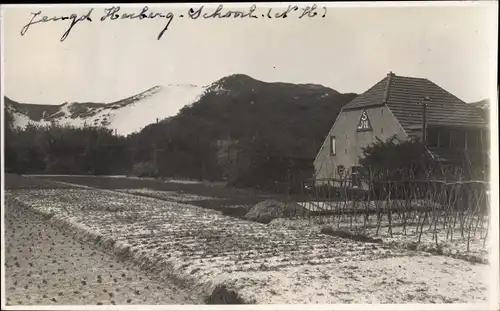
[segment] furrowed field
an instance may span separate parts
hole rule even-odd
[[[366,303],[419,303],[486,302],[489,266],[445,256],[439,256],[377,241],[364,241],[323,234],[321,230],[311,230],[312,226],[297,225],[298,220],[280,220],[265,224],[239,219],[254,204],[268,198],[265,194],[229,189],[211,185],[109,177],[23,177],[6,175],[6,195],[7,213],[15,214],[33,211],[43,216],[44,220],[60,230],[64,236],[55,235],[44,239],[47,247],[68,235],[119,261],[130,263],[145,274],[145,279],[154,276],[156,282],[160,282],[158,293],[165,292],[164,284],[174,284],[183,290],[187,297],[196,296],[208,303]],[[7,289],[7,297],[15,297],[22,304],[43,304],[58,303],[52,300],[33,301],[14,290]],[[147,295],[139,303],[145,304],[166,303],[194,303],[195,299],[188,298],[180,302],[157,299]],[[7,281],[11,284],[21,277],[7,268]],[[19,247],[19,238],[14,239],[6,234],[7,243],[13,248]],[[19,225],[15,231],[30,230]]]

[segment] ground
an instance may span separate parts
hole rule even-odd
[[[6,246],[5,250],[6,292],[7,305],[34,305],[57,304],[67,305],[100,304],[115,304],[119,305],[134,304],[193,304],[200,303],[196,298],[186,296],[185,291],[172,284],[161,282],[152,278],[136,268],[94,248],[93,246],[79,242],[69,235],[50,225],[43,216],[11,202],[5,206],[5,228]]]
[[[439,256],[380,243],[371,243],[322,234],[315,230],[261,224],[227,216],[220,212],[191,205],[192,195],[223,198],[221,190],[194,191],[180,200],[177,184],[156,185],[157,191],[176,191],[172,198],[165,192],[162,199],[116,191],[122,189],[134,189],[134,182],[108,178],[94,179],[95,183],[100,189],[43,181],[38,179],[13,181],[5,193],[7,200],[40,213],[63,234],[88,243],[98,250],[132,264],[143,273],[152,275],[162,284],[174,284],[185,287],[205,301],[214,301],[214,294],[221,288],[225,289],[223,300],[231,298],[236,302],[261,304],[270,303],[416,303],[485,302],[488,298],[487,293],[489,265],[477,264],[445,256]],[[64,181],[90,185],[89,180],[67,177]],[[155,189],[141,181],[135,184],[135,189]],[[57,245],[63,236],[52,234],[50,240]],[[149,298],[148,304],[154,304],[154,298]],[[9,260],[9,269],[16,264]]]

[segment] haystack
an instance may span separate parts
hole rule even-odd
[[[245,215],[245,219],[258,222],[264,223],[268,223],[274,219],[281,218],[289,218],[301,216],[305,215],[307,211],[305,208],[296,203],[292,202],[286,203],[275,200],[270,199],[259,203],[252,207],[249,212]]]

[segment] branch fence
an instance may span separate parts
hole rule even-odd
[[[483,180],[464,179],[461,171],[447,172],[440,174],[427,173],[423,178],[413,175],[410,170],[400,169],[396,171],[381,171],[346,175],[332,178],[313,179],[301,182],[300,193],[289,195],[289,199],[299,203],[304,208],[300,217],[309,219],[316,218],[321,223],[336,224],[337,228],[343,226],[353,230],[375,229],[375,235],[379,235],[382,230],[387,230],[387,234],[392,237],[395,229],[404,236],[411,235],[418,238],[419,244],[423,234],[432,234],[437,247],[440,240],[452,241],[458,237],[467,242],[467,251],[469,251],[471,239],[481,239],[484,247],[488,235],[490,202],[489,195],[490,183]]]

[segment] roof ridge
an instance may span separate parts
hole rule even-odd
[[[428,78],[424,77],[413,76],[399,75],[394,74],[396,73],[391,72],[387,75],[392,74],[390,75],[395,76],[401,78],[417,79],[420,80],[429,80]]]
[[[389,91],[392,79],[392,78],[395,74],[392,71],[387,74],[387,80],[384,95],[383,100],[383,104],[387,104],[389,95]]]
[[[463,104],[468,105],[465,101],[461,99],[452,93],[448,91],[436,83],[428,79],[424,79],[426,80],[432,84],[433,84],[440,89],[440,90],[445,92],[449,94],[449,95]]]

